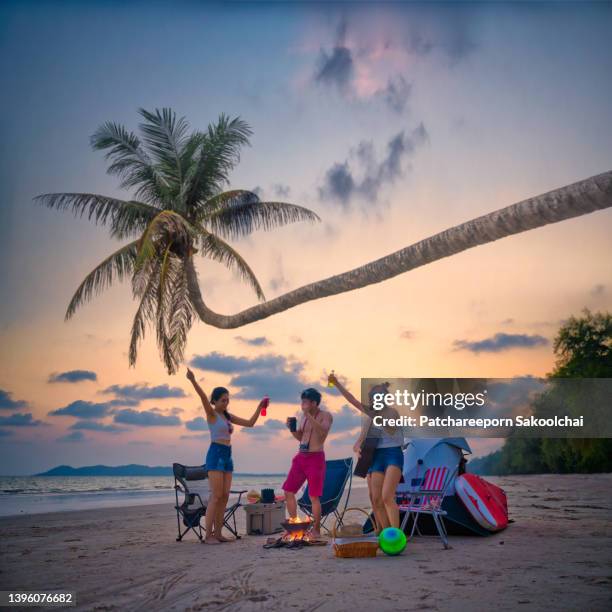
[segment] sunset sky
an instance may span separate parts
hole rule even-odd
[[[373,260],[465,220],[612,168],[612,5],[608,3],[511,3],[354,4],[146,2],[4,2],[0,7],[0,61],[3,138],[0,190],[0,273],[3,281],[0,320],[0,474],[29,474],[61,464],[202,464],[208,443],[200,405],[183,373],[167,375],[151,337],[142,346],[136,368],[128,368],[129,332],[135,309],[129,284],[112,288],[64,323],[65,306],[83,277],[118,246],[103,227],[34,205],[33,196],[50,191],[89,192],[128,197],[106,173],[103,155],[90,150],[89,137],[103,121],[117,121],[136,131],[140,118],[136,109],[170,107],[200,130],[223,113],[244,118],[255,132],[231,178],[231,187],[257,190],[261,197],[298,203],[319,213],[321,224],[297,224],[232,243],[256,272],[268,298]],[[267,416],[254,429],[235,434],[234,461],[239,472],[285,471],[296,444],[280,422],[297,410],[300,390],[311,385],[324,386],[326,373],[334,368],[357,394],[361,377],[505,377],[547,374],[554,365],[552,340],[563,319],[584,309],[612,309],[612,211],[606,210],[480,247],[362,290],[309,303],[238,330],[218,330],[198,322],[191,331],[186,355],[206,389],[226,385],[232,392],[230,410],[247,417],[265,393],[273,400]],[[252,291],[219,265],[203,260],[198,264],[203,295],[212,308],[227,315],[256,303]],[[324,393],[324,403],[336,416],[327,456],[348,456],[360,421],[333,390]],[[480,440],[473,448],[480,455],[499,444]]]

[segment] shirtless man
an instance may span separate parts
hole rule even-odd
[[[288,511],[291,518],[297,518],[297,504],[295,495],[306,479],[308,484],[314,522],[311,532],[312,537],[320,537],[321,508],[320,497],[322,493],[325,474],[325,464],[324,443],[332,424],[333,417],[330,413],[320,409],[321,394],[315,388],[309,388],[301,393],[301,406],[304,417],[297,431],[291,433],[300,443],[299,451],[294,457],[286,480],[283,485]],[[289,428],[289,418],[286,424]]]

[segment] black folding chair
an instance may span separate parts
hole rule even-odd
[[[326,461],[326,470],[322,495],[320,499],[321,504],[322,516],[321,527],[328,532],[330,531],[325,524],[328,517],[332,514],[342,525],[342,515],[347,506],[350,495],[352,483],[352,471],[353,459],[350,458]],[[299,508],[310,517],[312,517],[312,504],[310,499],[308,487],[306,487],[302,496],[298,501]],[[342,510],[338,510],[347,483],[348,481],[348,490]]]
[[[209,489],[207,485],[208,473],[204,466],[185,466],[175,462],[173,466],[175,497],[175,507],[177,514],[177,523],[178,535],[176,540],[180,542],[190,529],[202,542],[205,529],[202,525],[201,520],[205,515],[208,502]],[[224,526],[239,540],[241,536],[237,534],[236,511],[242,506],[241,501],[242,494],[246,493],[246,490],[236,491],[232,490],[230,493],[238,496],[237,500],[225,509],[224,518]],[[179,493],[183,494],[183,501],[179,504]],[[184,530],[180,527],[182,522]]]

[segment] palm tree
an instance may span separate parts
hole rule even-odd
[[[132,330],[130,349],[130,365],[136,362],[138,342],[144,335],[148,322],[156,327],[158,344],[168,372],[175,372],[182,358],[188,332],[196,315],[204,322],[219,328],[236,328],[268,317],[309,301],[365,287],[462,251],[508,236],[612,206],[612,170],[501,209],[451,228],[391,254],[352,270],[296,289],[269,301],[264,301],[263,292],[248,264],[222,239],[241,237],[257,229],[269,229],[294,221],[317,221],[318,215],[302,207],[278,202],[261,202],[255,193],[240,190],[223,192],[230,171],[238,161],[240,148],[247,144],[251,131],[243,121],[222,116],[207,132],[188,135],[188,123],[168,109],[151,113],[141,109],[143,140],[113,123],[104,124],[92,137],[93,149],[105,149],[111,163],[107,172],[120,175],[122,188],[135,188],[135,200],[125,201],[93,194],[46,194],[37,198],[43,205],[59,209],[72,208],[73,212],[109,226],[113,237],[128,238],[140,236],[111,255],[86,277],[69,304],[66,318],[70,318],[78,307],[116,280],[131,276],[134,294],[139,303]],[[200,291],[193,256],[198,250],[205,256],[221,262],[236,270],[254,289],[262,303],[232,315],[219,314],[207,308]]]
[[[354,269],[301,287],[275,298],[232,315],[221,315],[209,309],[204,302],[199,289],[196,271],[191,260],[186,263],[187,279],[192,304],[201,321],[219,328],[236,328],[265,318],[309,301],[350,291],[383,281],[416,268],[471,248],[497,240],[501,238],[607,208],[612,207],[612,170],[506,207],[450,228],[393,253]]]
[[[250,127],[239,118],[231,119],[223,115],[204,132],[190,132],[186,118],[178,118],[171,109],[149,111],[139,109],[143,122],[139,125],[141,137],[112,122],[105,123],[90,137],[93,150],[105,150],[109,162],[108,173],[120,177],[120,188],[134,189],[134,199],[126,200],[90,193],[52,193],[34,198],[42,205],[60,210],[71,209],[73,213],[109,227],[112,238],[131,240],[110,255],[88,274],[77,289],[67,308],[66,319],[70,319],[79,307],[113,283],[131,277],[133,292],[138,304],[132,326],[129,353],[130,366],[136,363],[138,346],[149,324],[155,327],[159,349],[167,370],[173,374],[182,360],[188,333],[194,319],[194,309],[188,285],[188,265],[195,253],[219,262],[236,271],[253,289],[260,300],[265,300],[264,293],[254,273],[246,262],[224,239],[241,237],[259,229],[269,229],[298,221],[318,221],[320,217],[306,208],[282,202],[262,202],[254,192],[243,190],[224,191],[230,172],[238,162],[241,148],[249,143]]]

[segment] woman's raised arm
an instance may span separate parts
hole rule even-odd
[[[243,418],[237,416],[233,414],[230,414],[230,421],[234,424],[239,425],[245,427],[253,427],[255,424],[264,406],[265,400],[262,399],[258,405],[255,411],[252,416],[248,419]]]
[[[330,374],[328,379],[340,392],[349,403],[353,405],[356,409],[365,414],[369,417],[369,414],[360,401],[356,398],[340,383],[335,374]]]
[[[206,394],[200,386],[196,380],[193,372],[187,367],[187,372],[186,377],[192,384],[197,393],[201,399],[204,410],[206,414],[206,418],[213,422],[216,420],[216,414]]]

